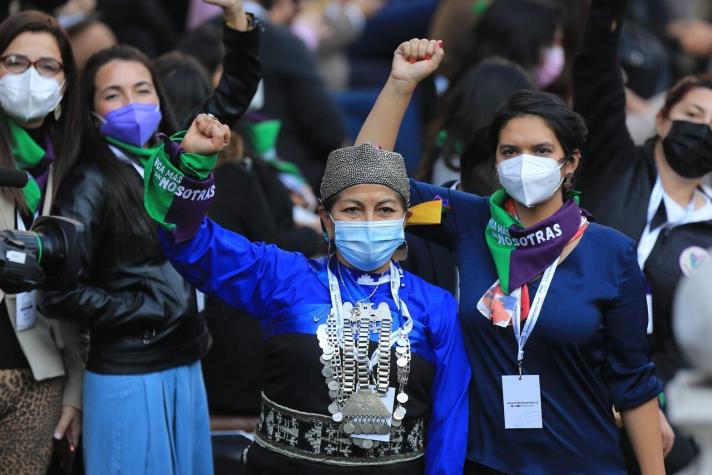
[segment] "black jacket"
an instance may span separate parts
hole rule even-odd
[[[280,157],[297,165],[311,186],[316,190],[319,186],[328,154],[342,145],[346,136],[346,128],[339,109],[319,74],[315,60],[302,41],[285,28],[265,22],[260,48],[264,81],[265,101],[262,111],[270,117],[282,121],[282,126],[277,141],[277,151]]]
[[[582,203],[600,223],[618,229],[634,240],[639,240],[646,225],[648,204],[657,176],[657,171],[654,159],[655,137],[639,148],[632,140],[625,125],[625,94],[617,51],[617,45],[626,2],[619,0],[594,0],[591,5],[583,48],[574,65],[574,108],[586,119],[589,130],[589,137],[584,150],[577,186],[582,192]],[[677,226],[661,233],[645,265],[644,273],[652,288],[654,332],[652,336],[653,359],[657,368],[657,376],[664,382],[668,382],[679,368],[687,366],[674,338],[671,320],[674,293],[682,274],[679,261],[681,253],[689,247],[698,246],[706,249],[712,247],[712,221]]]
[[[48,317],[69,317],[83,321],[91,331],[87,369],[98,373],[138,374],[156,371],[192,363],[204,356],[210,346],[210,336],[204,317],[198,314],[194,289],[181,277],[164,256],[156,232],[130,232],[119,234],[107,211],[110,205],[105,188],[105,171],[96,158],[86,159],[91,150],[84,150],[85,158],[65,176],[54,203],[54,213],[78,219],[86,226],[78,244],[82,252],[80,276],[76,288],[65,292],[47,292],[43,303]],[[258,50],[259,28],[243,33],[226,28],[226,66],[220,83],[213,94],[201,105],[200,110],[214,114],[224,123],[235,123],[246,109],[257,87],[260,77]],[[121,175],[128,183],[125,192],[135,194],[136,209],[126,211],[136,219],[150,221],[142,204],[143,181],[130,164],[121,162]]]

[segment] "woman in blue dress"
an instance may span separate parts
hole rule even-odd
[[[161,238],[165,252],[176,269],[203,292],[215,295],[260,320],[263,335],[264,375],[260,423],[245,459],[250,472],[256,474],[380,474],[462,474],[467,440],[469,367],[456,314],[456,302],[450,294],[402,270],[394,257],[404,245],[404,224],[408,217],[409,185],[402,156],[367,145],[340,149],[330,153],[321,187],[321,219],[332,250],[327,258],[313,259],[263,243],[253,243],[203,217],[205,201],[191,201],[213,194],[211,167],[215,160],[203,157],[222,149],[230,132],[209,115],[199,115],[182,140],[179,134],[154,157],[146,183],[146,210],[163,225]]]
[[[627,470],[612,409],[619,411],[644,475],[664,473],[657,396],[662,386],[655,377],[645,333],[646,327],[645,281],[637,264],[635,243],[618,232],[590,221],[588,213],[581,209],[571,183],[587,131],[582,119],[555,96],[538,91],[519,91],[504,104],[489,127],[490,150],[502,189],[487,198],[410,181],[411,202],[418,203],[435,199],[441,200],[445,211],[442,226],[425,226],[414,232],[448,246],[455,255],[459,266],[460,319],[473,373],[470,395],[469,442],[465,474],[626,474]],[[371,142],[388,149],[393,146],[403,114],[416,84],[437,68],[437,62],[430,59],[435,42],[415,39],[398,46],[389,78],[356,142]],[[417,52],[418,62],[408,61]]]

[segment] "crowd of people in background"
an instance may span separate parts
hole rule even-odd
[[[668,422],[665,387],[691,363],[674,337],[674,300],[678,285],[712,258],[712,4],[704,0],[13,0],[0,4],[0,166],[25,170],[30,178],[25,188],[0,187],[0,228],[26,230],[38,216],[60,215],[81,221],[79,276],[71,289],[0,295],[0,474],[429,474],[692,474],[700,451],[695,440]],[[506,392],[523,381],[534,386],[540,417],[512,423]]]

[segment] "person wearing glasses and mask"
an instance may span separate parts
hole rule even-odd
[[[200,116],[182,139],[167,145],[153,160],[147,186],[147,211],[162,224],[161,238],[166,255],[182,275],[202,291],[216,296],[259,320],[263,336],[263,390],[259,425],[245,459],[250,474],[390,474],[462,474],[467,438],[467,391],[470,374],[452,295],[402,270],[396,258],[403,244],[410,194],[403,156],[366,144],[334,150],[329,156],[321,184],[320,216],[331,251],[327,257],[313,259],[263,243],[254,243],[202,217],[206,206],[192,197],[216,193],[210,171],[217,158],[204,156],[217,152],[227,143],[228,129],[209,116]]]
[[[664,474],[657,396],[661,388],[649,358],[645,330],[644,278],[637,264],[634,242],[620,233],[590,221],[590,216],[581,206],[571,181],[580,160],[587,129],[582,119],[555,96],[536,90],[516,91],[496,113],[488,130],[489,151],[502,188],[486,198],[410,180],[411,202],[440,201],[444,212],[442,225],[417,227],[412,232],[450,247],[456,256],[459,271],[460,320],[473,374],[470,395],[469,444],[465,474],[628,473],[611,405],[620,411],[644,475]],[[393,146],[406,107],[417,83],[435,70],[438,63],[432,59],[437,42],[415,39],[398,46],[390,75],[356,142],[374,142],[389,150]]]
[[[598,221],[621,231],[637,243],[637,260],[647,279],[648,327],[657,376],[666,385],[679,369],[690,365],[675,341],[671,316],[675,291],[681,278],[693,272],[709,255],[708,249],[712,246],[712,189],[704,184],[704,177],[712,171],[712,73],[684,77],[668,91],[664,103],[656,118],[657,134],[641,146],[635,145],[626,127],[625,93],[618,54],[618,43],[627,2],[623,0],[594,0],[591,5],[582,51],[573,66],[574,108],[586,118],[591,133],[585,146],[580,179],[583,203],[593,212]],[[676,471],[691,461],[698,450],[688,437],[677,437],[666,461],[669,471]],[[673,436],[670,430],[667,446],[672,446]]]
[[[35,217],[48,214],[58,185],[77,157],[81,140],[81,110],[77,85],[77,70],[66,34],[53,17],[33,10],[12,15],[0,25],[0,166],[28,171],[29,181],[24,188],[0,188],[0,229],[29,229]],[[81,405],[83,365],[80,356],[79,330],[75,324],[48,321],[37,309],[37,292],[12,294],[3,290],[0,295],[4,301],[0,308],[0,441],[0,473],[45,474],[50,461],[53,434],[58,439],[65,437],[73,449],[78,442],[81,430]]]

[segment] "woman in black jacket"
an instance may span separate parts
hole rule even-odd
[[[157,473],[212,474],[208,411],[199,360],[209,348],[210,336],[203,317],[199,313],[195,291],[164,258],[156,232],[143,208],[143,166],[161,140],[154,134],[159,130],[170,134],[177,128],[150,61],[134,47],[118,46],[99,52],[89,60],[81,83],[85,106],[91,110],[96,122],[85,126],[88,138],[84,148],[84,159],[69,173],[55,203],[55,213],[78,219],[86,225],[82,245],[82,273],[77,287],[68,292],[49,294],[44,301],[49,313],[56,315],[71,315],[87,324],[91,337],[85,380],[85,465],[88,473]],[[195,111],[211,113],[225,123],[234,123],[247,107],[259,81],[258,32],[242,9],[241,0],[210,0],[225,6],[224,40],[226,47],[224,76],[214,93]]]
[[[574,65],[574,107],[586,118],[590,137],[583,151],[582,171],[579,182],[582,193],[582,205],[592,212],[599,222],[622,231],[637,242],[639,263],[648,281],[649,332],[652,336],[653,357],[659,378],[665,383],[671,380],[677,370],[687,365],[674,339],[671,316],[674,292],[681,277],[693,271],[707,255],[706,249],[712,247],[712,190],[703,185],[703,176],[712,170],[712,75],[686,77],[668,91],[665,103],[656,119],[657,135],[638,148],[634,143],[625,126],[625,93],[617,50],[626,0],[593,0],[582,50]],[[687,441],[678,439],[674,452],[668,460],[668,470],[674,469],[675,459],[690,459],[693,450]]]

